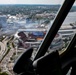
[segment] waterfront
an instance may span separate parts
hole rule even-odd
[[[65,24],[76,23],[76,12],[70,12],[67,16],[63,24]]]

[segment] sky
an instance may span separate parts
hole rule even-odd
[[[0,0],[0,4],[62,4],[64,1],[65,0]],[[76,3],[75,4],[76,6]]]
[[[60,4],[65,0],[0,0],[0,4]]]

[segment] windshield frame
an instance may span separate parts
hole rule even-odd
[[[35,60],[44,55],[48,49],[49,45],[50,47],[50,42],[51,44],[53,40],[58,31],[66,17],[71,8],[75,1],[76,0],[65,0],[58,12],[53,22],[51,27],[49,29],[45,36],[43,41],[39,47],[37,51],[37,53],[34,59]],[[51,39],[50,40],[50,38],[51,38]]]

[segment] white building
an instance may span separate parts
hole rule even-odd
[[[75,25],[71,25],[70,24],[66,25],[62,25],[59,31],[58,32],[62,34],[62,37],[63,39],[70,38],[76,33],[76,26]]]

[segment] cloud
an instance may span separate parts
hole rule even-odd
[[[0,0],[0,4],[62,4],[64,1],[65,0]],[[75,2],[75,4],[76,4],[76,3]]]
[[[0,0],[0,4],[16,4],[16,0]]]
[[[65,0],[16,0],[18,4],[60,4]]]

